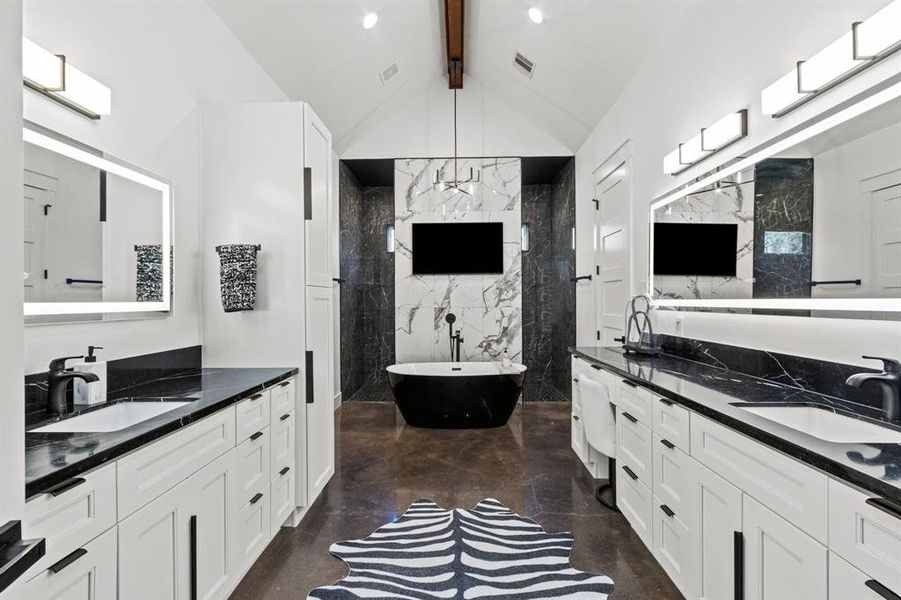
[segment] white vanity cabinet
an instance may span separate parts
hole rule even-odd
[[[726,426],[633,383],[623,381],[615,397],[616,413],[617,504],[624,516],[686,598],[712,600],[741,597],[750,600],[840,600],[901,597],[901,508],[875,495],[865,493]],[[591,400],[574,394],[574,404]],[[607,380],[617,375],[605,373]]]

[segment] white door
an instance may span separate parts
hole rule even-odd
[[[334,473],[334,423],[333,402],[330,394],[332,370],[332,286],[324,288],[308,286],[306,301],[306,338],[307,350],[305,375],[306,381],[306,439],[307,461],[307,507],[315,500]]]
[[[232,481],[236,453],[233,449],[191,476],[185,483],[187,490],[185,495],[187,524],[189,535],[188,556],[193,558],[194,570],[188,569],[188,598],[199,600],[211,600],[225,597],[230,587],[229,552],[230,530],[229,491]]]
[[[744,598],[748,600],[827,600],[828,557],[827,548],[749,496],[745,494],[742,501],[744,548]]]
[[[329,287],[333,285],[330,261],[332,250],[330,242],[331,230],[331,135],[322,122],[309,106],[304,105],[304,180],[305,238],[305,265],[306,285],[310,286]]]
[[[873,212],[873,257],[875,297],[901,297],[901,184],[871,192]]]
[[[44,300],[45,275],[44,271],[47,267],[45,263],[44,243],[46,228],[46,222],[52,203],[48,199],[50,193],[46,190],[26,184],[23,189],[24,211],[24,298],[25,302],[39,302]]]
[[[690,463],[689,474],[690,484],[685,505],[692,511],[685,515],[692,539],[691,552],[695,562],[691,569],[693,576],[688,584],[693,591],[692,595],[702,600],[715,600],[734,597],[735,584],[736,554],[740,557],[742,524],[742,494],[740,490],[693,459],[689,459]]]
[[[18,582],[4,592],[3,596],[4,600],[113,600],[117,597],[117,528],[113,527],[25,583]]]
[[[188,510],[185,501],[185,486],[179,485],[152,501],[119,524],[119,598],[138,600],[178,600],[187,598],[188,549],[189,545]]]
[[[616,345],[614,339],[623,335],[624,307],[631,294],[631,194],[627,162],[623,161],[607,171],[606,175],[595,184],[596,215],[595,229],[596,233],[595,246],[597,270],[594,281],[600,344],[606,346]]]

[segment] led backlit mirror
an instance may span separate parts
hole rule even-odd
[[[106,318],[110,315],[169,312],[171,303],[171,185],[159,177],[49,132],[26,126],[24,134],[24,313],[30,323],[65,320],[63,316]]]

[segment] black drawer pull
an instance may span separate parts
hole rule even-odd
[[[623,379],[622,382],[623,383],[628,386],[634,388],[639,387],[635,383],[629,380],[625,379]]]
[[[579,381],[579,379],[577,378],[573,378],[572,381],[578,383]]]
[[[734,531],[733,536],[733,567],[734,589],[733,595],[735,600],[743,600],[744,596],[744,570],[743,566],[744,560],[744,554],[743,533],[739,531]]]
[[[629,467],[624,465],[622,468],[629,476],[630,478],[634,480],[638,480],[638,477]]]
[[[82,478],[75,478],[73,479],[67,480],[60,483],[47,489],[45,492],[55,497],[59,496],[69,490],[86,483],[86,479]]]
[[[901,506],[898,505],[886,499],[877,497],[875,498],[869,498],[865,500],[866,504],[870,505],[896,518],[901,519]]]
[[[264,435],[262,431],[257,431],[257,432],[253,434],[250,436],[250,440],[255,440],[263,436]]]
[[[662,444],[669,449],[675,449],[675,445],[673,443],[666,439],[661,439],[661,444]]]
[[[83,548],[78,548],[49,567],[48,570],[55,574],[58,573],[77,560],[89,552]]]
[[[263,397],[263,396],[262,392],[261,394],[257,394],[253,396],[250,397],[250,401],[255,401]]]
[[[192,515],[189,520],[189,548],[190,582],[190,600],[197,600],[198,596],[198,572],[197,568],[198,556],[197,515]]]
[[[872,579],[865,582],[865,586],[869,588],[886,600],[901,600],[901,596],[899,596],[877,581]]]
[[[288,419],[290,416],[290,414],[286,413],[280,417],[280,421],[284,421]]]
[[[256,493],[250,500],[250,504],[252,505],[256,503],[261,499],[263,498],[263,494],[261,493]]]
[[[290,467],[286,466],[287,467],[282,468],[279,472],[280,475],[283,476],[290,471]]]
[[[638,419],[629,413],[624,411],[623,410],[622,414],[624,417],[633,423],[637,423]]]
[[[580,420],[578,416],[574,414],[575,415],[572,415],[574,420],[577,421],[579,421]]]
[[[591,367],[592,368],[596,370],[602,370],[602,367],[601,367],[597,365],[592,364]]]
[[[292,384],[291,383],[290,381],[285,381],[280,383],[279,382],[279,387],[286,387]]]
[[[674,405],[674,402],[664,398],[659,398],[658,400],[663,404],[670,407]]]
[[[660,505],[661,510],[663,511],[666,516],[671,518],[675,516],[675,512],[666,505],[664,505],[666,504]]]

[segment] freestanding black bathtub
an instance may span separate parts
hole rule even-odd
[[[483,428],[498,427],[506,424],[521,395],[526,366],[514,363],[505,368],[498,362],[476,362],[466,363],[437,362],[396,364],[387,368],[396,403],[405,420],[409,425],[426,428]]]

